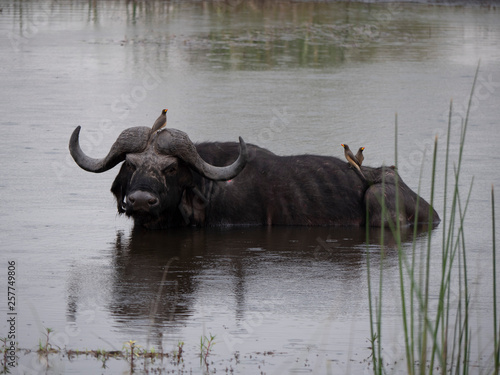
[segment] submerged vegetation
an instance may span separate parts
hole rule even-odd
[[[184,342],[178,342],[177,346],[171,351],[158,351],[153,347],[146,349],[139,345],[133,340],[129,340],[123,344],[122,350],[89,349],[79,350],[61,348],[51,342],[50,334],[54,331],[50,328],[45,328],[44,338],[39,340],[38,349],[35,351],[38,356],[39,362],[47,364],[47,370],[49,367],[49,357],[54,356],[58,356],[62,358],[66,358],[70,361],[79,358],[94,358],[101,361],[101,367],[104,369],[108,368],[108,362],[110,359],[123,360],[128,361],[130,373],[140,373],[144,371],[137,369],[139,359],[143,360],[146,374],[151,370],[161,373],[161,368],[154,370],[147,366],[154,364],[156,360],[163,361],[168,360],[171,365],[183,373],[184,372],[183,365],[184,360],[183,353]],[[205,365],[208,371],[208,356],[214,343],[215,336],[210,335],[210,339],[202,335],[201,340],[202,344],[200,358],[203,358]],[[1,362],[0,374],[6,373],[10,373],[10,369],[4,357]],[[6,339],[1,339],[2,345],[0,352],[7,353],[6,347]],[[28,354],[33,350],[20,348],[18,351]]]
[[[404,343],[404,352],[397,360],[406,360],[405,374],[431,374],[435,373],[468,374],[476,364],[471,356],[472,327],[470,318],[471,298],[468,281],[467,254],[464,230],[464,223],[473,184],[473,178],[466,196],[460,192],[460,174],[470,109],[479,70],[478,64],[472,87],[467,113],[461,124],[460,143],[458,159],[453,168],[453,179],[451,203],[447,202],[448,178],[450,168],[449,153],[453,102],[450,103],[446,151],[444,183],[444,204],[441,223],[443,232],[440,274],[439,290],[430,290],[431,265],[432,216],[429,215],[428,235],[426,248],[417,250],[417,237],[415,231],[412,250],[409,254],[403,247],[399,222],[388,222],[397,244],[400,294]],[[394,358],[389,358],[383,349],[389,346],[389,341],[383,337],[383,320],[384,244],[382,236],[381,241],[381,258],[378,279],[373,276],[374,271],[370,265],[370,252],[367,252],[368,274],[368,289],[371,335],[370,339],[374,374],[392,373],[389,367],[394,363]],[[493,364],[492,368],[484,368],[479,372],[499,375],[499,349],[500,333],[497,320],[496,281],[496,264],[494,193],[493,187],[491,193],[493,244],[493,319],[492,326],[494,341],[492,353],[487,353],[489,363]],[[434,206],[434,192],[436,188],[436,171],[438,138],[434,144],[430,204]],[[437,296],[437,306],[430,306],[430,295]],[[395,149],[397,167],[397,116],[395,123],[396,130]],[[384,212],[386,206],[382,195],[380,201]],[[396,210],[398,210],[398,199],[396,195]]]
[[[62,348],[51,342],[51,334],[55,331],[50,328],[45,328],[44,338],[39,340],[39,344],[36,350],[18,348],[17,360],[20,355],[27,355],[34,352],[37,356],[37,360],[43,368],[43,373],[59,373],[60,369],[54,368],[51,364],[53,359],[66,360],[70,362],[80,359],[92,359],[97,360],[101,369],[114,372],[115,366],[111,368],[110,361],[121,361],[128,364],[124,373],[135,374],[135,373],[158,374],[166,373],[189,374],[201,372],[205,374],[217,372],[216,365],[226,373],[232,374],[236,372],[235,368],[240,362],[240,353],[236,350],[230,358],[219,360],[215,363],[208,359],[213,353],[213,348],[216,343],[215,336],[210,333],[200,337],[199,351],[200,365],[199,370],[190,366],[191,353],[186,353],[184,347],[186,343],[179,341],[171,351],[158,350],[153,347],[146,349],[133,340],[129,340],[123,344],[122,350],[88,349],[83,350]],[[6,356],[7,350],[7,339],[0,339],[0,353],[5,354],[0,360],[0,374],[6,374],[11,373],[13,369],[7,364]],[[266,361],[258,358],[269,358],[277,353],[270,351],[256,352],[242,357],[254,361]]]

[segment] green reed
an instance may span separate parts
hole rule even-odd
[[[493,249],[492,253],[493,263],[493,318],[494,322],[493,326],[494,330],[494,374],[497,375],[500,373],[500,333],[499,328],[497,322],[497,308],[496,285],[496,253],[495,224],[495,212],[494,193],[494,189],[492,185],[491,195],[492,215],[492,229]]]
[[[444,183],[444,202],[441,220],[443,234],[438,291],[430,291],[431,265],[431,249],[433,229],[432,217],[436,184],[436,173],[438,140],[436,136],[433,149],[430,204],[426,247],[417,262],[417,214],[415,218],[412,249],[409,257],[403,246],[399,216],[399,175],[395,174],[396,195],[395,199],[396,220],[393,220],[387,209],[384,194],[378,199],[382,209],[381,224],[381,247],[378,297],[373,297],[372,276],[369,248],[367,251],[368,281],[368,295],[370,315],[370,328],[374,374],[381,374],[389,372],[384,367],[382,332],[382,316],[384,252],[384,228],[387,224],[393,234],[398,252],[399,281],[406,366],[407,374],[459,373],[468,374],[471,368],[470,356],[471,350],[470,299],[468,281],[464,224],[473,184],[472,179],[464,202],[459,189],[464,147],[471,105],[479,70],[478,64],[473,83],[466,115],[461,125],[458,159],[453,166],[453,176],[454,180],[450,204],[447,197],[450,171],[450,138],[452,131],[453,102],[450,103],[446,149]],[[494,374],[500,374],[500,331],[497,323],[496,282],[496,259],[494,197],[492,188],[493,256],[494,354]],[[398,164],[398,120],[396,114],[395,123],[395,159],[396,171]],[[452,301],[452,282],[456,279],[458,283],[457,302]],[[438,303],[435,309],[429,306],[430,294],[438,294]],[[383,176],[381,191],[385,191],[385,181]],[[419,181],[422,180],[423,166],[422,164]],[[452,323],[454,327],[453,333],[448,330]],[[420,197],[420,181],[417,195]],[[417,197],[417,211],[420,204]],[[367,230],[367,245],[369,239]],[[450,321],[454,315],[454,322]]]

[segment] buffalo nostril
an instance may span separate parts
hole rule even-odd
[[[150,198],[148,201],[149,205],[152,206],[157,204],[158,203],[158,199],[153,197],[154,198]]]

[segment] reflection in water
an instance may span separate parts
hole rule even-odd
[[[139,229],[132,231],[128,239],[122,232],[118,232],[112,248],[112,263],[107,278],[101,285],[108,285],[106,306],[116,326],[128,328],[147,335],[147,341],[161,347],[164,333],[175,336],[181,335],[181,330],[197,313],[195,306],[210,306],[222,294],[224,310],[233,310],[231,318],[237,324],[246,319],[254,307],[255,300],[263,302],[266,311],[292,312],[299,306],[310,309],[310,294],[300,295],[303,291],[314,289],[314,299],[337,303],[332,299],[337,292],[365,283],[366,251],[370,251],[373,263],[377,265],[380,258],[380,229],[369,228],[369,247],[365,243],[367,232],[364,228],[334,227],[305,228],[301,227],[243,228],[199,229],[187,228],[163,231],[146,231]],[[75,269],[68,286],[68,319],[73,322],[78,312],[78,302],[82,293],[80,272]],[[387,267],[391,268],[396,265],[397,253],[393,236],[387,229],[384,234],[386,261]],[[283,283],[293,286],[287,299],[293,296],[293,300],[276,302],[270,299],[269,291],[282,289]],[[406,240],[410,241],[413,229],[404,234]],[[213,320],[222,325],[228,323],[215,316]],[[364,295],[355,298],[365,299]]]
[[[354,2],[311,2],[286,4],[272,1],[216,2],[184,3],[111,1],[82,3],[77,1],[62,2],[17,2],[3,13],[12,12],[15,16],[19,38],[31,39],[38,31],[37,23],[44,22],[62,14],[69,16],[73,13],[84,16],[87,27],[98,29],[110,22],[118,29],[115,40],[95,34],[88,42],[95,44],[111,44],[137,46],[140,50],[150,45],[155,47],[155,58],[164,59],[176,50],[183,51],[183,58],[190,64],[210,64],[216,68],[236,70],[275,69],[290,67],[331,67],[350,61],[370,61],[395,55],[412,60],[429,57],[430,49],[436,49],[432,54],[440,54],[439,44],[428,45],[450,31],[442,28],[442,23],[428,24],[439,10],[433,6],[420,6],[417,18],[411,11],[415,9],[414,4],[394,3],[372,4],[368,5]],[[494,29],[488,28],[486,24],[477,34],[492,33],[491,37],[498,39]],[[407,48],[401,49],[402,45],[414,45],[412,49]],[[146,25],[155,25],[152,30]]]

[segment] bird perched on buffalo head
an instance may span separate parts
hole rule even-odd
[[[163,109],[160,115],[153,125],[152,128],[152,130],[153,132],[161,129],[165,127],[167,122],[166,115],[168,109]]]

